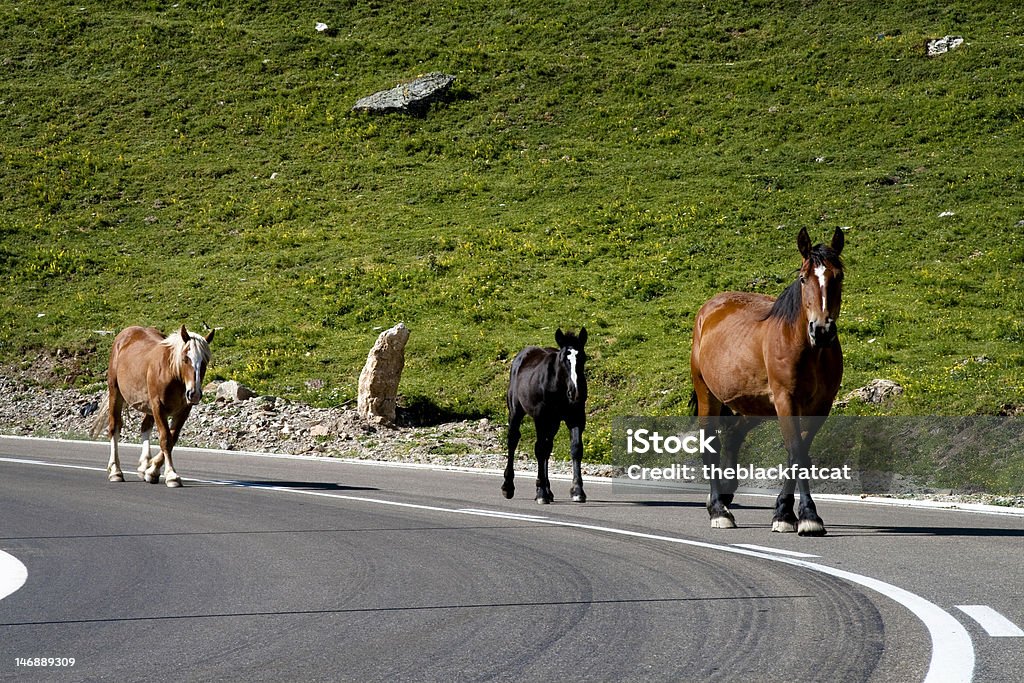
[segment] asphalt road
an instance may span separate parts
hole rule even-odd
[[[588,482],[588,504],[568,504],[568,481],[555,481],[556,504],[538,507],[531,498],[531,472],[518,472],[519,498],[505,501],[493,474],[181,450],[174,459],[186,486],[177,490],[135,480],[113,485],[105,479],[106,445],[0,438],[0,548],[27,568],[25,584],[0,601],[0,680],[462,681],[467,680],[835,681],[1024,680],[1024,637],[992,637],[958,605],[987,605],[1018,626],[1024,625],[1024,517],[817,501],[830,535],[819,539],[769,533],[772,499],[740,495],[736,530],[710,530],[701,495],[627,495],[604,483]],[[25,666],[36,658],[74,658],[74,666]],[[131,463],[135,448],[124,449],[121,465]]]

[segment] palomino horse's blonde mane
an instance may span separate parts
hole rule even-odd
[[[189,330],[185,330],[190,338],[189,343],[184,342],[179,331],[169,334],[160,344],[170,349],[170,367],[180,376],[189,345],[194,342],[204,365],[208,363],[211,356],[208,343],[204,337]]]

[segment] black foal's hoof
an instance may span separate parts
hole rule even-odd
[[[509,499],[513,499],[515,492],[515,487],[510,485],[502,485],[501,490],[504,498]]]
[[[572,494],[571,498],[573,502],[580,503],[584,503],[587,501],[587,497],[584,492],[580,491],[580,492]]]

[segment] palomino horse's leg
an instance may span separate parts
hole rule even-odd
[[[147,413],[143,418],[140,431],[142,446],[137,470],[140,477],[145,480],[145,473],[150,464],[150,446],[152,431],[154,424],[154,418]]]
[[[158,404],[154,401],[152,406],[153,416],[158,430],[160,442],[160,450],[156,457],[152,458],[148,467],[144,473],[144,478],[148,483],[155,484],[159,483],[160,473],[172,447],[172,436],[167,416],[163,413]],[[167,480],[168,486],[180,486],[180,481],[176,484],[172,484],[170,480]]]
[[[554,436],[560,424],[556,422],[553,426],[544,421],[540,421],[535,417],[537,437],[535,445],[535,454],[538,466],[536,502],[540,504],[547,504],[553,502],[554,496],[551,490],[548,474],[548,462],[553,448]]]
[[[512,499],[515,493],[514,476],[514,460],[515,452],[521,437],[521,423],[525,414],[520,406],[514,405],[510,402],[510,412],[508,438],[508,455],[506,467],[504,471],[504,479],[501,490],[506,499]]]
[[[123,400],[117,387],[112,385],[109,389],[108,402],[108,419],[110,443],[110,454],[107,467],[108,481],[113,482],[124,482],[124,477],[119,463],[118,448],[119,438],[123,423],[122,411],[123,407]]]
[[[181,430],[191,411],[191,406],[187,406],[183,410],[173,416],[171,425],[169,442],[166,451],[166,461],[164,469],[164,474],[165,482],[168,487],[181,487],[181,478],[174,469],[172,457],[173,448],[175,447],[180,435]]]
[[[570,493],[572,501],[581,503],[586,502],[587,497],[584,491],[581,469],[581,463],[583,455],[583,444],[582,439],[583,425],[574,425],[569,427],[570,433],[570,452],[572,461],[573,473],[572,485]]]
[[[793,479],[787,478],[777,499],[772,528],[773,532],[791,533],[795,531],[802,536],[823,536],[827,533],[822,520],[816,513],[816,508],[810,493],[810,483],[808,478]],[[780,424],[789,457],[788,465],[809,469],[812,465],[809,455],[809,445],[822,420],[812,420],[808,422],[807,433],[801,434],[801,419],[795,416],[780,416]],[[794,512],[794,490],[799,487],[801,499],[798,516]]]

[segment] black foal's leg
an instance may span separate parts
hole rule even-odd
[[[570,452],[572,461],[573,477],[571,489],[570,493],[572,501],[581,503],[586,502],[587,498],[584,490],[581,469],[581,465],[583,454],[583,444],[582,439],[583,425],[570,426]]]
[[[535,420],[537,435],[535,447],[535,455],[537,459],[538,466],[536,503],[546,504],[553,502],[554,496],[551,490],[548,475],[548,463],[553,447],[554,437],[558,427],[557,422],[553,428],[548,424]]]
[[[504,479],[501,489],[502,493],[506,499],[512,499],[515,493],[514,476],[514,460],[515,452],[521,437],[521,431],[520,426],[525,414],[519,409],[513,406],[510,411],[508,438],[508,452],[507,463],[504,473]]]

